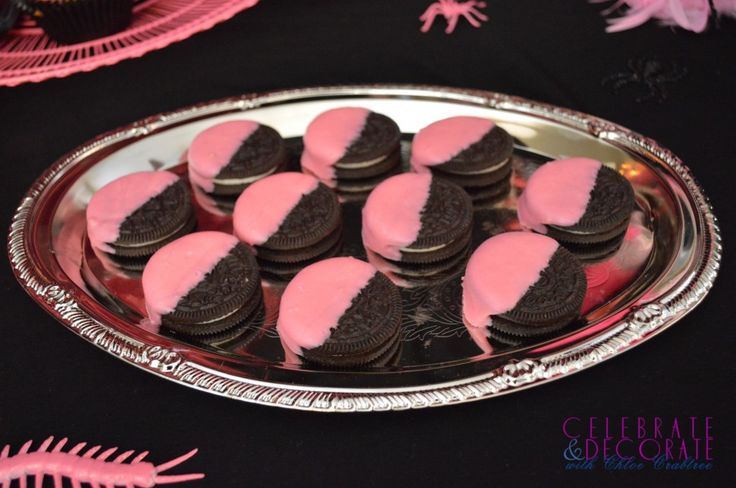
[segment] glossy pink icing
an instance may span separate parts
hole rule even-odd
[[[217,124],[199,133],[192,142],[188,150],[188,166],[190,180],[208,192],[212,192],[215,185],[214,179],[227,164],[240,147],[256,130],[260,126],[257,122],[246,120],[237,120]]]
[[[142,284],[146,306],[151,324],[156,325],[160,324],[161,317],[173,311],[179,301],[191,290],[215,267],[217,263],[229,253],[238,242],[234,236],[217,231],[206,231],[189,234],[174,241],[157,251],[148,262],[142,274]]]
[[[517,210],[520,223],[524,228],[531,229],[546,234],[546,225],[571,226],[577,223],[584,214],[599,171],[602,165],[599,161],[593,159],[580,157],[549,162],[539,167],[530,177],[522,194],[518,199]]]
[[[304,135],[304,149],[301,160],[302,168],[328,184],[334,186],[335,173],[334,166],[338,160],[342,158],[352,142],[359,137],[370,111],[364,108],[354,107],[342,107],[324,112],[319,115],[309,124]]]
[[[466,116],[457,116],[434,122],[420,130],[415,136],[412,143],[411,158],[411,164],[413,169],[418,172],[428,172],[428,167],[440,164],[449,160],[478,141],[496,125],[492,120],[478,117]]]
[[[114,180],[101,188],[93,195],[86,210],[87,232],[91,245],[95,248],[110,253],[114,253],[114,249],[109,245],[118,239],[120,226],[126,218],[151,199],[179,180],[178,176],[167,171],[148,171],[133,173]]]
[[[338,324],[340,318],[351,305],[353,300],[374,276],[377,270],[368,263],[351,257],[338,257],[320,261],[305,268],[296,275],[285,289],[281,299],[277,329],[284,344],[292,351],[300,354],[303,349],[309,349],[320,346],[329,338],[331,332]]]
[[[298,204],[302,197],[317,189],[319,182],[316,178],[302,173],[292,172],[284,172],[261,179],[247,187],[238,199],[235,205],[233,215],[233,224],[235,235],[241,240],[250,245],[260,245],[267,241],[279,228],[293,208]]]
[[[470,257],[463,281],[463,314],[466,321],[470,326],[483,327],[490,325],[492,316],[510,311],[518,302],[530,287],[537,281],[559,245],[554,239],[542,235],[529,232],[506,232],[490,238],[480,245]]]
[[[429,197],[431,182],[431,174],[405,173],[388,178],[379,184],[369,195],[362,211],[362,237],[365,247],[388,259],[401,260],[401,249],[407,247],[415,241],[421,228],[421,213]]]
[[[464,324],[468,332],[469,336],[476,344],[481,351],[487,354],[491,354],[493,351],[493,347],[489,340],[489,330],[485,327],[476,327],[472,326],[468,323],[466,319],[463,319]]]

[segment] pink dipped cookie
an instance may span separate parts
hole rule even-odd
[[[457,116],[434,122],[420,130],[413,139],[411,153],[411,165],[414,171],[421,173],[431,171],[435,176],[445,178],[464,188],[470,195],[476,205],[482,205],[495,202],[510,191],[511,160],[513,149],[513,140],[507,132],[489,119],[470,116]]]
[[[118,178],[99,189],[92,197],[86,210],[87,235],[91,246],[97,253],[102,253],[111,261],[120,267],[128,270],[142,270],[149,257],[157,250],[169,242],[191,231],[196,224],[189,190],[185,182],[169,171],[148,171],[134,173]]]
[[[324,260],[306,267],[297,274],[286,288],[281,299],[277,327],[282,342],[286,348],[308,362],[329,367],[384,366],[397,355],[399,344],[399,329],[401,314],[401,298],[398,290],[387,278],[368,263],[351,257],[338,257]]]
[[[213,200],[220,210],[231,211],[238,196],[248,185],[280,170],[285,166],[288,156],[285,144],[278,132],[269,126],[250,120],[235,120],[221,123],[208,128],[195,136],[187,152],[189,178],[196,191]]]
[[[257,263],[248,248],[231,235],[220,232],[208,231],[189,234],[163,247],[153,255],[143,271],[142,284],[146,306],[151,325],[160,325],[179,333],[194,336],[208,336],[222,333],[248,320],[259,307],[262,301],[262,293]]]
[[[315,260],[332,256],[339,252],[342,240],[342,211],[336,196],[328,187],[312,176],[295,172],[284,172],[264,178],[248,187],[237,200],[233,216],[233,226],[236,237],[254,249],[263,271],[278,277],[289,278],[305,265]]]
[[[326,111],[316,117],[309,125],[303,138],[304,148],[301,158],[302,170],[315,176],[329,186],[344,192],[361,192],[369,190],[389,174],[398,168],[400,161],[400,130],[394,121],[384,115],[360,107],[344,107]]]
[[[507,232],[491,237],[480,245],[470,257],[463,280],[463,316],[468,327],[480,328],[487,327],[492,331],[517,338],[542,335],[563,328],[579,317],[586,290],[586,278],[579,260],[554,240],[545,236],[529,232]]]
[[[472,229],[472,205],[468,196],[462,189],[446,180],[435,178],[429,173],[406,173],[386,179],[370,193],[362,212],[362,240],[371,260],[384,260],[393,274],[414,278],[427,277],[456,267],[467,255]]]
[[[586,261],[604,258],[615,252],[621,244],[635,206],[633,187],[623,176],[594,159],[579,157],[545,163],[532,174],[518,202],[518,214],[520,223],[524,227],[553,237],[578,256]]]

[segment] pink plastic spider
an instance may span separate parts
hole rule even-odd
[[[92,457],[102,448],[97,445],[80,454],[86,443],[79,443],[66,453],[61,451],[68,439],[63,437],[49,452],[54,437],[49,437],[34,452],[29,452],[32,441],[26,442],[14,456],[9,456],[10,446],[6,445],[0,452],[0,483],[3,488],[8,488],[13,480],[19,480],[19,488],[27,488],[27,477],[33,475],[35,479],[35,488],[41,488],[45,475],[53,476],[54,488],[62,488],[62,478],[69,478],[73,488],[80,488],[83,482],[95,488],[109,488],[120,486],[127,488],[143,487],[150,488],[158,484],[167,484],[195,480],[204,478],[204,474],[162,475],[160,474],[188,460],[197,453],[197,449],[170,461],[156,466],[152,463],[143,461],[148,452],[143,452],[138,455],[128,464],[123,464],[135,451],[123,452],[111,461],[106,461],[118,448],[106,449],[96,457]]]
[[[478,8],[485,8],[486,4],[482,1],[470,0],[459,4],[456,0],[440,0],[431,4],[419,19],[424,22],[421,28],[421,32],[427,33],[432,26],[435,19],[439,14],[446,18],[448,24],[445,33],[451,34],[454,30],[460,17],[464,17],[472,26],[477,28],[481,26],[480,21],[487,21],[488,17],[479,11]]]

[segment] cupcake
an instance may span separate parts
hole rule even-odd
[[[308,126],[304,136],[304,149],[301,159],[301,165],[304,172],[314,175],[326,184],[343,192],[352,193],[369,191],[388,175],[397,170],[400,162],[400,131],[395,122],[388,117],[364,108],[346,107],[327,111],[317,116]]]
[[[262,292],[257,264],[248,248],[231,235],[220,232],[208,231],[194,233],[176,240],[157,251],[145,267],[142,277],[143,292],[150,322],[181,334],[198,338],[207,336],[222,335],[246,322],[259,311],[262,303]]]
[[[133,0],[21,0],[22,5],[27,9],[49,37],[63,44],[72,44],[112,35],[125,29],[131,23]]]
[[[247,120],[238,120],[217,124],[199,133],[191,143],[187,155],[189,179],[199,200],[211,201],[218,209],[228,213],[232,212],[235,201],[243,190],[251,184],[282,169],[287,162],[288,154],[283,140],[277,131],[266,125]]]
[[[295,172],[284,172],[263,179],[249,186],[237,200],[233,216],[233,227],[236,236],[255,250],[262,271],[275,277],[287,279],[311,262],[336,255],[340,250],[342,242],[342,211],[335,194],[328,187],[312,176]]]
[[[12,0],[0,0],[0,35],[2,35],[13,27],[19,15],[19,9],[17,4]]]
[[[87,234],[91,246],[95,252],[100,253],[121,268],[129,270],[142,270],[149,257],[156,251],[168,243],[192,231],[196,224],[189,189],[185,182],[173,173],[166,171],[147,171],[133,173],[114,180],[97,191],[92,197],[86,210]]]
[[[340,257],[321,261],[305,268],[297,274],[285,289],[281,299],[277,324],[277,330],[284,346],[307,362],[329,367],[343,368],[386,365],[398,352],[401,315],[401,300],[399,290],[370,264],[351,257]]]
[[[435,176],[445,178],[460,186],[468,192],[477,207],[491,204],[503,198],[509,193],[512,164],[513,139],[507,132],[489,119],[469,116],[458,116],[437,121],[420,130],[413,139],[410,159],[413,170],[420,173],[431,171]]]
[[[539,167],[530,177],[518,202],[518,213],[520,224],[525,228],[548,235],[557,240],[580,258],[587,261],[600,260],[614,253],[620,246],[629,223],[635,204],[633,188],[629,182],[617,172],[603,165],[597,160],[586,158],[574,158],[548,162]]]
[[[472,205],[469,197],[461,188],[446,180],[434,177],[430,174],[405,173],[391,177],[380,184],[369,195],[362,212],[362,241],[371,259],[383,260],[393,274],[407,278],[421,278],[444,272],[462,265],[469,249],[472,227]]]
[[[530,337],[541,336],[561,329],[579,318],[586,290],[586,276],[578,259],[553,239],[549,237],[529,232],[508,232],[491,237],[479,246],[470,257],[463,280],[462,304],[464,321],[469,328],[488,328],[492,338],[509,337],[504,343],[513,344]]]

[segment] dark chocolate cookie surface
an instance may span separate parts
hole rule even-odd
[[[479,140],[468,147],[449,160],[435,167],[435,169],[458,175],[478,175],[492,173],[496,171],[509,161],[513,151],[513,138],[503,129],[496,125]]]
[[[356,297],[340,319],[336,328],[332,330],[330,336],[321,346],[303,351],[304,359],[329,366],[349,367],[367,364],[384,356],[390,351],[397,341],[401,316],[401,296],[395,285],[381,273],[376,273]]]
[[[432,262],[446,259],[460,251],[466,246],[471,234],[473,212],[471,200],[467,193],[457,186],[440,178],[432,178],[429,194],[427,201],[421,215],[421,227],[416,240],[409,246],[401,252],[401,261],[414,262]]]
[[[268,126],[261,124],[250,137],[245,140],[233,155],[227,165],[221,169],[216,178],[220,179],[237,178],[260,175],[269,171],[278,165],[285,162],[286,154],[286,147],[282,138],[276,130]]]
[[[579,315],[587,287],[585,274],[578,259],[563,247],[559,247],[552,256],[549,263],[533,286],[526,292],[512,310],[493,319],[492,326],[508,334],[523,336],[544,334],[563,327],[571,322]]]
[[[121,246],[138,246],[145,243],[154,242],[163,238],[178,230],[190,217],[192,210],[191,194],[188,187],[184,181],[180,179],[168,187],[164,191],[152,198],[125,219],[120,225],[118,238],[113,244]]]
[[[174,330],[188,334],[206,334],[220,332],[236,324],[250,314],[260,302],[261,287],[258,267],[254,257],[245,245],[239,243],[207,273],[197,285],[179,300],[174,311],[162,317],[162,324]]]
[[[119,228],[119,236],[110,246],[114,251],[113,261],[123,268],[134,270],[142,269],[148,257],[166,244],[192,231],[197,226],[189,188],[183,180],[178,180],[159,194],[151,198],[134,212],[123,220]]]
[[[366,163],[387,156],[398,149],[401,135],[399,128],[395,122],[387,116],[373,112],[369,112],[365,124],[359,136],[347,148],[344,155],[336,162],[335,167],[341,169],[361,170],[368,166]]]
[[[303,196],[297,205],[293,208],[275,233],[260,247],[272,250],[287,251],[300,249],[317,244],[331,234],[340,226],[341,218],[341,209],[336,195],[328,188],[324,184],[320,183],[317,189]]]
[[[635,203],[633,188],[629,182],[617,172],[603,165],[598,172],[585,212],[577,224],[565,228],[550,225],[550,236],[569,242],[580,243],[588,243],[599,242],[611,239],[625,231],[631,214],[634,209]]]

